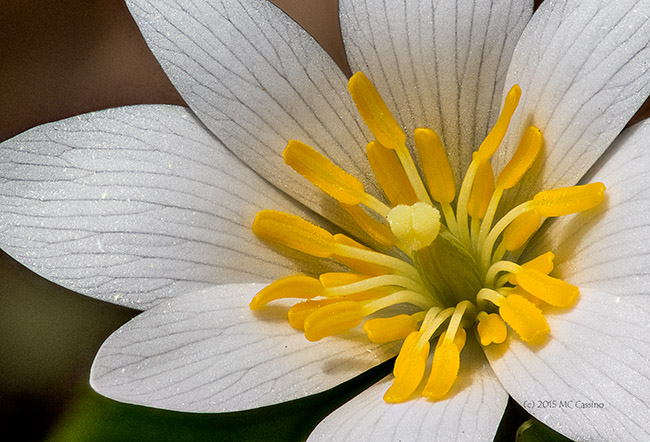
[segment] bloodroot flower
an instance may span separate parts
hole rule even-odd
[[[538,419],[567,436],[583,440],[648,440],[650,425],[650,122],[621,130],[650,92],[650,1],[546,1],[532,18],[532,2],[497,0],[491,2],[340,0],[340,16],[346,52],[354,74],[348,79],[307,34],[273,5],[261,0],[133,1],[128,5],[150,47],[190,107],[142,106],[106,110],[37,127],[3,143],[0,153],[0,244],[8,253],[43,276],[89,296],[147,310],[112,335],[98,352],[90,378],[94,389],[118,401],[181,411],[226,412],[270,405],[324,391],[396,355],[393,373],[332,413],[317,426],[309,440],[492,440],[510,395]]]

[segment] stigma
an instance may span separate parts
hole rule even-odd
[[[527,127],[512,158],[496,177],[490,160],[502,143],[521,96],[521,88],[515,84],[507,94],[498,120],[475,152],[461,183],[457,185],[442,141],[432,129],[421,127],[408,136],[392,115],[376,88],[363,73],[357,72],[348,81],[348,88],[360,115],[375,139],[366,146],[367,158],[384,196],[369,195],[361,182],[313,148],[297,140],[289,141],[283,154],[285,163],[340,204],[367,236],[365,244],[342,233],[334,234],[295,215],[271,210],[259,211],[251,227],[259,239],[319,258],[338,262],[345,271],[311,275],[291,275],[269,284],[251,300],[250,309],[257,310],[279,299],[295,299],[287,314],[289,324],[312,342],[360,328],[373,343],[403,341],[393,369],[394,381],[383,397],[386,402],[399,403],[420,395],[435,401],[447,397],[455,386],[466,341],[474,338],[482,347],[503,344],[511,333],[531,346],[542,344],[551,331],[543,311],[549,307],[570,308],[579,300],[579,288],[552,275],[554,255],[551,250],[527,262],[518,262],[523,249],[546,219],[587,211],[601,204],[606,186],[596,183],[540,191],[531,199],[511,208],[498,208],[504,192],[518,185],[525,173],[542,158],[543,136],[538,127]],[[411,152],[417,152],[417,165]]]

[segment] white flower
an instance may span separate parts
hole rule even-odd
[[[185,109],[166,106],[143,106],[106,110],[34,128],[2,144],[0,152],[0,244],[6,252],[45,277],[89,296],[147,310],[109,338],[96,358],[91,383],[101,393],[121,401],[185,411],[218,412],[259,407],[326,390],[393,356],[398,347],[344,336],[309,343],[270,308],[253,315],[247,303],[269,281],[298,271],[319,273],[323,263],[305,256],[281,256],[254,237],[249,226],[257,211],[271,208],[299,214],[320,224],[356,231],[339,207],[283,164],[281,153],[290,138],[311,144],[360,180],[371,194],[379,195],[363,150],[370,137],[345,89],[347,79],[304,31],[267,1],[136,1],[128,4],[154,54],[198,118]],[[509,207],[541,189],[594,181],[607,184],[607,201],[589,213],[548,223],[525,249],[532,258],[549,249],[556,251],[556,272],[582,289],[579,302],[570,309],[547,313],[552,336],[542,347],[530,347],[514,338],[502,354],[499,347],[486,347],[487,361],[476,342],[469,338],[455,387],[447,398],[435,402],[419,399],[391,405],[380,400],[391,378],[378,383],[327,417],[312,433],[313,440],[492,440],[509,394],[541,421],[572,438],[595,440],[646,440],[650,434],[650,240],[648,184],[650,123],[641,123],[617,135],[650,92],[650,1],[546,1],[531,20],[532,5],[520,1],[468,2],[400,2],[341,0],[341,23],[351,68],[367,73],[408,135],[418,126],[430,126],[442,136],[457,182],[497,115],[504,91],[517,82],[524,91],[508,135],[492,164],[499,171],[512,155],[525,127],[535,124],[545,136],[544,166],[532,170],[505,201]]]

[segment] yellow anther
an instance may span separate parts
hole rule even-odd
[[[361,72],[357,72],[352,76],[348,82],[348,89],[359,113],[375,138],[385,147],[391,149],[396,149],[406,144],[406,136],[403,130],[397,122],[377,90],[370,80]]]
[[[449,162],[447,154],[438,136],[433,130],[426,128],[419,128],[414,131],[414,138],[420,161],[421,167],[431,196],[436,202],[448,204],[452,202],[455,198],[456,186],[454,175]]]
[[[499,313],[502,318],[525,342],[533,344],[537,343],[541,338],[549,333],[550,329],[546,320],[540,309],[523,297],[518,295],[510,295],[499,302]]]
[[[252,225],[253,232],[261,239],[271,241],[314,256],[324,258],[330,257],[333,253],[335,244],[334,237],[327,231],[299,217],[282,212],[270,210],[259,211]]]
[[[532,269],[522,269],[522,270],[516,274],[517,283],[525,290],[534,296],[551,305],[558,307],[567,307],[571,305],[579,295],[579,288],[560,279],[549,276],[538,270]]]
[[[303,301],[293,305],[288,311],[288,320],[290,325],[294,328],[300,330],[304,330],[304,324],[305,320],[311,313],[324,306],[338,302],[342,302],[349,299],[345,297],[340,297],[338,298],[328,298],[324,299]]]
[[[541,149],[543,139],[541,131],[533,125],[527,128],[517,149],[513,156],[501,172],[497,178],[496,185],[504,189],[509,189],[515,186],[535,161]]]
[[[391,271],[386,267],[355,258],[333,254],[332,257],[349,268],[359,273],[376,276],[389,273]],[[337,244],[358,248],[365,251],[369,251],[373,250],[342,234],[336,234],[334,237]]]
[[[371,277],[370,275],[361,274],[357,273],[341,272],[327,272],[329,273],[324,273],[319,276],[319,280],[323,287],[327,288],[336,287],[358,282],[367,279]]]
[[[290,140],[283,153],[285,163],[333,198],[344,204],[353,205],[359,204],[364,200],[365,192],[363,184],[356,178],[334,164],[326,157],[307,145],[297,140]]]
[[[471,217],[479,220],[484,218],[493,193],[495,188],[494,177],[493,171],[489,160],[479,160],[478,168],[474,180],[468,204],[468,212]]]
[[[440,225],[440,215],[438,210],[426,203],[419,202],[411,206],[401,205],[395,207],[389,212],[388,219],[392,232],[398,240],[399,244],[409,250],[418,250],[427,246],[433,242],[439,233]]]
[[[554,258],[555,256],[553,252],[549,251],[525,263],[521,264],[522,269],[534,269],[548,275],[552,271],[554,267]],[[517,284],[516,275],[511,273],[508,280],[512,284]]]
[[[411,205],[418,201],[416,194],[402,165],[394,150],[388,149],[375,140],[366,146],[367,157],[377,181],[383,190],[386,196],[393,206],[401,204]]]
[[[461,352],[465,345],[467,335],[465,329],[459,327],[456,332],[454,337],[453,342]],[[440,335],[437,343],[436,348],[440,347],[445,339],[447,338],[447,330]]]
[[[535,210],[531,210],[521,214],[504,230],[502,243],[504,248],[509,251],[513,251],[523,246],[539,227],[541,222],[541,215]]]
[[[358,302],[348,301],[343,301],[326,305],[317,309],[306,317],[304,324],[305,337],[310,341],[317,341],[332,335],[345,332],[360,324],[363,318],[362,307]]]
[[[584,185],[574,186],[554,189],[540,192],[534,196],[533,201],[538,212],[543,216],[548,217],[563,216],[584,211],[594,208],[602,202],[606,188],[604,184],[599,182]]]
[[[482,311],[482,314],[476,315],[479,321],[477,325],[477,332],[480,338],[481,345],[486,346],[492,343],[499,344],[503,343],[507,336],[507,329],[504,321],[498,314],[494,313],[488,314]]]
[[[453,342],[446,340],[438,341],[442,343],[435,349],[429,378],[422,392],[422,396],[435,400],[443,399],[446,396],[457,379],[460,366],[460,351],[457,345]]]
[[[363,328],[370,341],[377,343],[383,343],[390,342],[406,338],[410,333],[418,330],[419,318],[415,315],[400,314],[395,316],[383,318],[376,318],[368,320],[364,323]]]
[[[275,300],[287,298],[312,298],[323,295],[323,288],[319,280],[305,275],[292,275],[275,281],[264,288],[254,296],[249,305],[251,310],[258,310],[270,302]]]
[[[540,271],[545,274],[549,274],[553,270],[554,266],[554,258],[555,256],[553,252],[549,251],[525,263],[521,264],[521,267],[525,269],[534,269]]]
[[[430,348],[428,341],[422,346],[418,345],[420,336],[420,332],[414,331],[407,336],[396,359],[393,371],[395,378],[394,382],[384,395],[384,400],[388,403],[398,403],[406,401],[419,385],[424,375],[425,368]]]
[[[494,154],[504,138],[512,117],[521,97],[521,88],[515,84],[510,90],[506,96],[501,113],[496,123],[490,132],[483,141],[478,150],[478,155],[481,160],[488,160]]]
[[[352,205],[340,204],[352,217],[359,226],[374,240],[383,246],[390,247],[394,245],[396,241],[396,239],[388,226],[374,219],[359,205]]]

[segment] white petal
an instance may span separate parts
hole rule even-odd
[[[252,296],[264,286],[259,284],[241,284],[214,287],[175,298],[141,314],[113,334],[101,347],[91,370],[91,386],[101,394],[120,401],[167,409],[197,412],[217,412],[243,410],[282,402],[323,391],[349,379],[395,355],[395,346],[371,344],[362,332],[327,338],[316,343],[308,342],[302,334],[288,325],[284,308],[270,307],[255,314],[247,308]]]
[[[508,395],[496,379],[477,344],[473,339],[468,339],[467,345],[462,354],[461,368],[456,385],[452,387],[451,396],[443,400],[434,402],[419,397],[400,404],[387,404],[381,399],[393,380],[391,375],[362,393],[335,411],[321,422],[310,436],[309,441],[397,441],[492,441],[506,406]]]
[[[365,182],[370,192],[374,189],[365,155],[367,139],[360,126],[360,119],[346,89],[347,79],[325,52],[304,30],[267,0],[232,0],[210,1],[203,0],[163,1],[132,0],[128,5],[149,46],[174,84],[188,104],[229,149],[266,179],[314,209],[341,224],[332,201],[283,163],[281,155],[289,139],[298,139],[320,150],[340,166]]]
[[[44,277],[87,295],[141,309],[147,308],[161,298],[219,283],[266,281],[295,270],[295,263],[280,256],[255,238],[250,227],[256,212],[267,207],[295,211],[295,205],[228,152],[186,108],[167,106],[138,106],[96,112],[37,127],[3,143],[0,152],[0,245],[6,252]]]
[[[498,114],[506,71],[516,43],[532,12],[532,1],[509,1],[492,2],[444,0],[433,2],[412,1],[408,2],[389,2],[378,0],[342,0],[340,17],[345,46],[352,71],[362,70],[369,75],[393,112],[410,134],[417,127],[425,126],[434,129],[442,138],[449,152],[452,165],[458,176],[469,164],[472,151],[477,148]]]
[[[532,348],[515,339],[510,340],[509,347],[500,357],[500,348],[491,348],[486,353],[497,376],[511,396],[537,418],[552,428],[575,440],[627,440],[650,441],[650,296],[638,297],[633,305],[631,299],[607,294],[596,289],[582,287],[579,303],[568,312],[548,315],[551,337],[541,348]]]
[[[602,181],[607,188],[605,201],[598,207],[586,213],[552,220],[544,231],[535,240],[527,254],[532,257],[551,249],[556,253],[555,263],[558,274],[579,287],[588,286],[620,296],[637,295],[648,296],[650,285],[650,221],[650,182],[648,175],[650,168],[650,121],[646,120],[624,131],[589,175],[585,181]]]
[[[534,125],[540,128],[544,137],[543,167],[529,171],[516,193],[508,198],[520,200],[542,189],[575,184],[611,143],[650,93],[650,19],[650,1],[642,0],[572,2],[564,0],[544,2],[527,27],[515,51],[506,81],[506,89],[515,83],[520,84],[523,92],[519,107],[511,123],[511,133],[495,163],[498,169],[509,159],[527,125]]]

